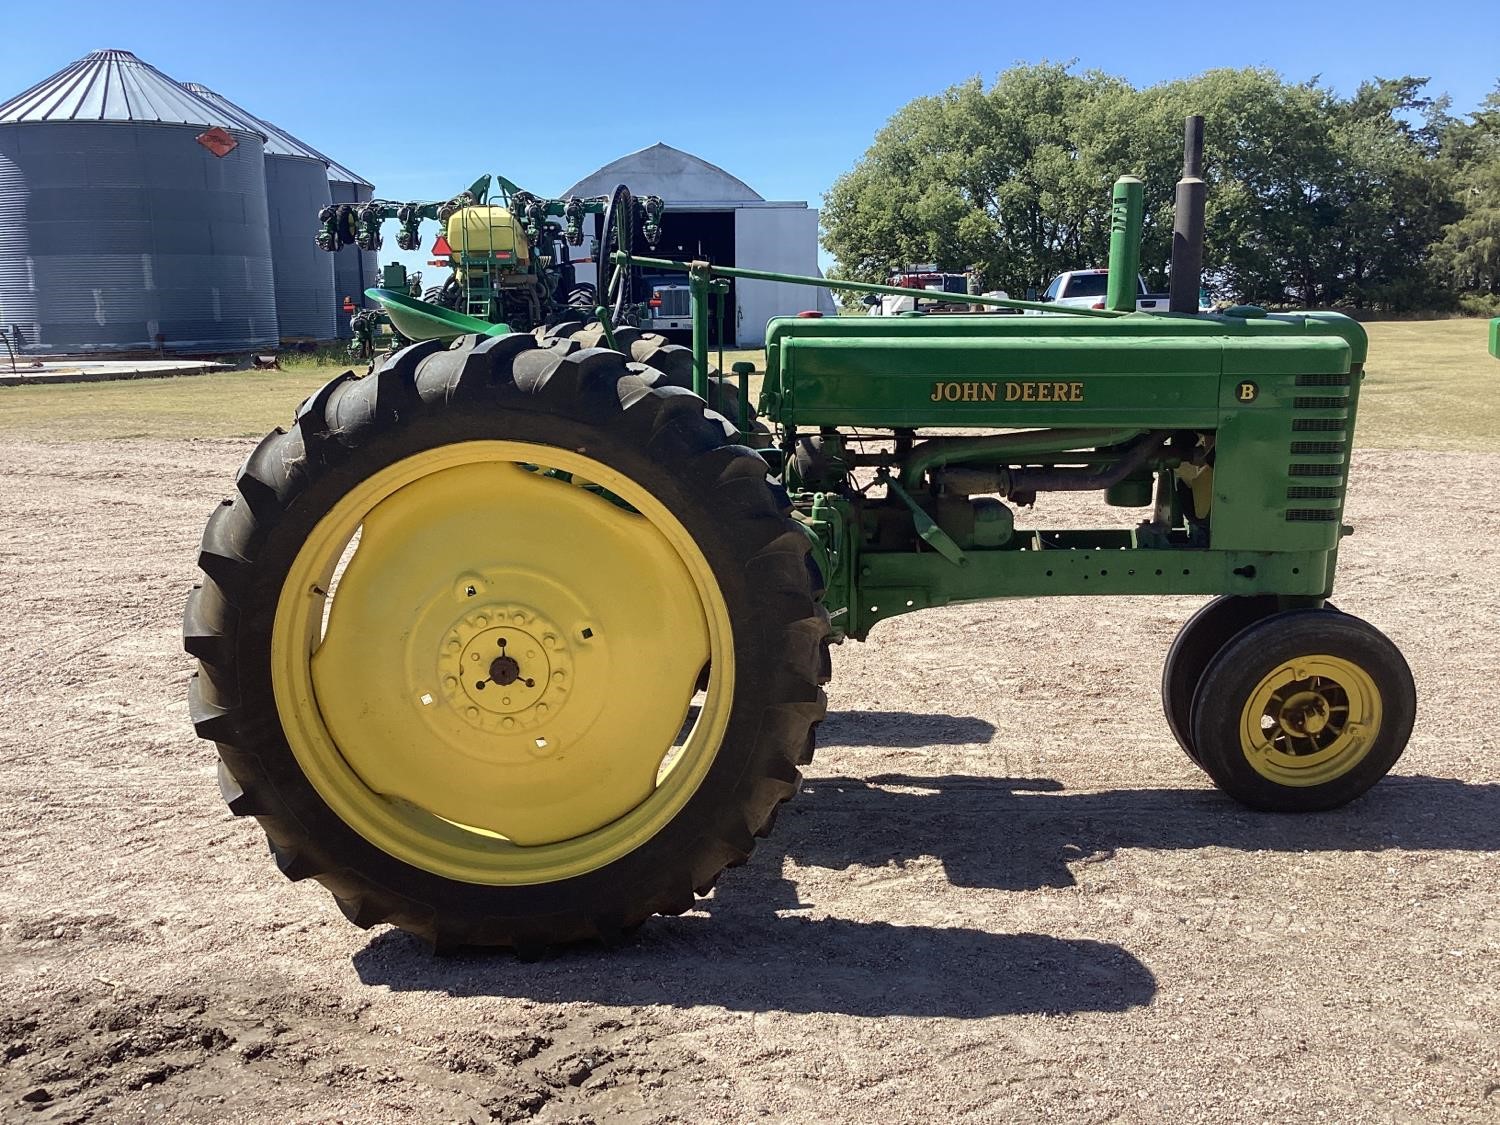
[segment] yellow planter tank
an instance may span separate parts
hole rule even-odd
[[[445,237],[455,257],[495,256],[497,260],[510,262],[519,267],[525,267],[529,258],[529,245],[514,215],[505,207],[494,205],[464,207],[447,219]]]

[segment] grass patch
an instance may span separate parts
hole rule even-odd
[[[0,436],[52,442],[69,441],[259,437],[277,425],[288,426],[299,403],[333,376],[351,367],[346,362],[292,362],[284,371],[238,371],[196,376],[27,387],[0,387]],[[725,370],[742,359],[756,364],[757,375],[751,382],[752,403],[758,395],[765,355],[762,349],[724,351]],[[710,363],[717,363],[717,352],[710,352]]]
[[[763,347],[754,349],[726,349],[723,354],[723,369],[726,374],[731,372],[734,363],[745,361],[754,363],[756,372],[763,375],[765,366],[765,355]],[[718,362],[718,352],[710,350],[710,363],[716,366]]]
[[[295,364],[280,372],[245,371],[194,377],[0,389],[0,436],[51,441],[81,440],[219,438],[259,436],[274,426],[289,424],[298,402],[348,365],[330,362]],[[1487,323],[1480,319],[1369,322],[1370,354],[1357,431],[1358,443],[1363,448],[1404,448],[1467,451],[1500,451],[1500,365],[1487,352]],[[753,349],[725,351],[725,368],[746,359],[764,372],[763,351]],[[752,381],[752,398],[758,389],[759,377]]]
[[[1487,353],[1488,321],[1457,318],[1440,320],[1372,322],[1365,325],[1371,341],[1356,430],[1356,445],[1362,448],[1500,451],[1500,363]]]
[[[11,438],[25,437],[43,441],[77,441],[139,438],[164,439],[258,437],[277,425],[289,425],[299,402],[348,365],[328,363],[291,366],[283,371],[237,371],[195,376],[29,387],[0,387],[0,432]]]

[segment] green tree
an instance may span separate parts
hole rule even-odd
[[[1315,80],[1292,84],[1266,68],[1224,69],[1138,90],[1117,77],[1046,63],[1007,69],[987,90],[978,78],[907,105],[894,116],[853,170],[838,179],[824,199],[825,246],[838,260],[837,276],[878,282],[892,269],[929,259],[952,271],[977,263],[990,283],[1020,294],[1063,270],[1102,264],[1107,256],[1109,184],[1121,173],[1137,174],[1147,185],[1141,266],[1153,288],[1167,285],[1174,187],[1180,171],[1183,117],[1195,112],[1206,116],[1206,173],[1209,195],[1205,266],[1210,281],[1239,298],[1269,304],[1346,304],[1400,308],[1442,300],[1430,270],[1431,246],[1458,217],[1450,169],[1434,157],[1452,125],[1443,100],[1427,98],[1425,78],[1374,79],[1344,99]]]
[[[1324,303],[1343,303],[1357,307],[1424,308],[1446,303],[1446,297],[1433,281],[1429,250],[1446,225],[1458,217],[1447,167],[1436,159],[1446,121],[1446,99],[1431,99],[1424,94],[1427,78],[1401,77],[1364,82],[1349,101],[1333,103],[1330,125],[1330,146],[1338,161],[1330,176],[1329,192],[1337,199],[1339,221],[1327,245],[1333,275],[1323,295]]]
[[[907,105],[893,117],[855,168],[835,182],[823,201],[824,245],[838,259],[840,277],[881,282],[891,270],[924,260],[954,272],[976,264],[989,282],[1016,292],[1042,285],[1054,272],[1102,259],[1107,248],[1108,174],[1094,167],[1077,142],[1077,123],[1091,103],[1129,92],[1123,81],[1095,72],[1076,74],[1066,65],[1046,63],[1007,70],[988,91],[977,78]]]
[[[1500,218],[1500,83],[1467,122],[1452,122],[1443,137],[1443,158],[1451,171],[1455,189],[1454,204],[1462,213],[1444,229],[1434,248],[1434,270],[1438,279],[1457,293],[1480,298],[1472,304],[1474,310],[1491,314],[1500,310]]]

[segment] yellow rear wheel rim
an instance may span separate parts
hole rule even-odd
[[[1372,676],[1361,665],[1333,655],[1310,655],[1285,662],[1262,678],[1248,697],[1241,714],[1239,728],[1241,748],[1249,764],[1260,775],[1280,785],[1302,787],[1325,784],[1346,774],[1366,758],[1378,734],[1382,716],[1382,696]]]
[[[679,520],[644,487],[600,461],[568,450],[508,440],[446,445],[402,460],[358,483],[321,519],[295,556],[278,601],[272,632],[271,673],[278,714],[297,764],[331,811],[369,842],[399,860],[448,879],[484,885],[536,884],[574,877],[606,865],[646,843],[681,811],[707,774],[726,731],[735,682],[732,635],[727,607],[705,555]]]

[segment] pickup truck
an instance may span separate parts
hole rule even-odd
[[[1108,271],[1104,269],[1085,269],[1065,272],[1054,278],[1039,299],[1045,303],[1055,303],[1062,307],[1104,308],[1107,289]],[[1169,293],[1149,293],[1144,280],[1138,277],[1136,307],[1137,311],[1166,311],[1169,307]],[[1048,315],[1039,311],[1027,310],[1030,315]]]

